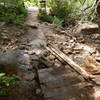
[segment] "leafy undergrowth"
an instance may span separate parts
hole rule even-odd
[[[3,1],[5,0],[0,0],[0,21],[2,22],[6,22],[8,25],[8,23],[12,24],[23,25],[25,21],[25,19],[27,15],[27,11],[24,5],[24,1],[22,0],[18,1],[20,0],[7,0]]]
[[[100,22],[99,18],[96,12],[95,2],[97,1],[93,0],[69,0],[71,1],[65,0],[59,0],[61,1],[55,0],[48,0],[47,3],[48,8],[50,9],[48,14],[47,11],[43,10],[42,11],[43,6],[42,8],[40,4],[40,8],[41,8],[39,13],[39,17],[42,21],[46,21],[52,23],[57,26],[67,26],[71,23],[67,22],[68,19],[72,19],[84,21],[88,21],[96,23]],[[45,6],[44,7],[45,9]]]
[[[19,77],[15,75],[9,76],[8,76],[4,73],[0,73],[0,95],[6,95],[8,91],[7,88],[13,85],[19,81]]]

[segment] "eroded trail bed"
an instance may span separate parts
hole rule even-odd
[[[58,60],[56,56],[53,55],[50,51],[46,49],[48,43],[53,45],[53,46],[57,48],[65,54],[77,64],[80,66],[90,74],[95,74],[100,72],[100,37],[99,28],[96,27],[98,26],[83,24],[85,25],[80,25],[77,27],[64,29],[66,28],[55,27],[52,25],[48,23],[44,22],[39,22],[36,15],[37,15],[36,8],[34,12],[34,10],[30,9],[29,13],[29,17],[27,19],[27,27],[18,31],[19,27],[18,28],[12,27],[8,27],[8,31],[9,33],[9,29],[16,30],[17,34],[19,31],[19,35],[16,37],[10,38],[12,37],[6,36],[4,39],[0,44],[0,48],[1,52],[5,52],[8,51],[12,53],[12,51],[16,52],[16,53],[18,57],[18,69],[17,73],[20,77],[21,79],[20,83],[19,83],[15,85],[10,88],[9,93],[6,97],[0,97],[0,100],[14,100],[12,99],[19,100],[100,100],[100,87],[96,85],[86,81],[83,77],[74,71],[69,65],[62,62]],[[2,27],[7,30],[7,27]],[[85,28],[82,26],[85,26],[89,28]],[[92,28],[89,26],[93,26]]]

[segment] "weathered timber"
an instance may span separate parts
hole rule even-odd
[[[66,63],[69,64],[70,67],[75,70],[77,73],[80,74],[82,77],[87,80],[91,80],[93,83],[95,83],[95,84],[100,85],[100,81],[99,81],[100,79],[99,79],[100,77],[97,76],[96,75],[89,74],[87,71],[84,70],[82,67],[75,63],[75,62],[72,60],[69,57],[62,52],[61,51],[53,46],[52,46],[52,44],[48,44],[48,46],[45,48],[47,49],[54,55],[62,62],[62,60]],[[63,59],[61,60],[61,59]]]
[[[62,60],[63,59],[58,56],[60,55],[56,55],[56,56],[61,63],[66,63]],[[50,51],[54,56],[55,54],[55,53],[54,50],[53,52],[51,48],[47,47],[45,48]]]
[[[47,48],[52,54],[53,51],[53,53],[59,60],[62,59],[61,62],[62,60],[66,63],[69,64],[71,68],[72,68],[86,79],[90,78],[90,75],[83,69],[77,64],[66,55],[62,52],[56,48],[54,48],[50,43]]]

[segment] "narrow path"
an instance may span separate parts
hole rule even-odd
[[[49,65],[48,61],[46,65],[46,63],[47,59],[45,62],[46,66],[50,67],[48,68],[45,67],[45,65],[42,69],[42,64],[44,64],[45,63],[40,64],[41,60],[43,60],[42,58],[40,59],[38,59],[39,63],[37,66],[39,67],[38,72],[39,82],[42,89],[42,93],[44,94],[44,100],[99,100],[98,97],[95,99],[96,94],[94,93],[100,90],[97,90],[97,87],[95,87],[91,84],[90,84],[84,80],[81,76],[76,73],[67,65],[61,65],[58,67],[54,65],[49,66]],[[28,32],[30,34],[32,34],[28,36],[32,36],[33,40],[29,43],[31,46],[31,48],[38,56],[43,55],[44,57],[43,51],[46,51],[44,47],[46,46],[46,39],[50,42],[54,43],[55,47],[57,43],[61,44],[59,43],[66,41],[67,38],[69,44],[70,42],[71,44],[71,38],[66,37],[64,34],[55,34],[56,31],[53,30],[55,30],[52,26],[44,24],[39,24],[39,22],[37,18],[37,12],[36,8],[35,10],[31,8],[29,11],[30,14],[28,18],[27,23],[29,26],[33,26],[39,25],[36,29],[34,28],[30,28]],[[74,40],[72,39],[72,41],[76,41]],[[47,53],[45,54],[49,55]],[[35,63],[32,64],[35,65]],[[67,68],[64,67],[67,66]],[[62,46],[63,48],[63,45]]]
[[[14,97],[15,99],[16,100],[100,100],[100,86],[95,86],[87,82],[79,75],[75,72],[67,65],[62,64],[59,60],[57,60],[55,56],[52,55],[49,51],[45,49],[45,47],[47,43],[51,43],[56,47],[62,51],[78,63],[81,64],[83,60],[84,54],[78,50],[88,50],[88,49],[94,52],[94,48],[93,50],[88,46],[83,43],[76,41],[77,38],[73,37],[72,33],[67,31],[62,28],[58,28],[48,23],[42,22],[44,23],[39,23],[39,20],[37,19],[38,9],[36,8],[30,8],[28,9],[29,13],[26,23],[28,27],[25,32],[25,34],[21,35],[15,42],[16,49],[19,50],[19,69],[18,74],[21,78],[22,79],[20,83],[15,85],[16,86],[11,87],[10,97],[7,97],[7,100],[13,100]],[[90,57],[88,56],[90,55],[85,55],[86,58]],[[82,37],[81,40],[83,39]],[[73,57],[74,54],[74,59]]]
[[[38,17],[37,19],[38,13],[38,8],[36,7],[29,7],[28,10],[28,14],[29,14],[27,18],[26,24],[33,24],[38,23]]]

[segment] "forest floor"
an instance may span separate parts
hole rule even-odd
[[[1,97],[1,99],[0,100],[13,100],[14,97],[15,99],[16,100],[66,100],[99,100],[100,98],[100,87],[95,85],[90,82],[87,82],[82,76],[78,74],[72,69],[70,67],[68,64],[64,64],[60,61],[50,52],[46,49],[47,43],[51,44],[56,48],[57,48],[65,54],[76,63],[79,65],[90,74],[100,72],[100,30],[98,25],[94,24],[81,24],[81,23],[76,26],[68,28],[56,27],[53,25],[46,22],[42,22],[37,18],[38,10],[34,8],[29,8],[29,15],[26,22],[27,26],[23,27],[23,28],[19,26],[6,26],[1,25],[0,27],[0,31],[2,34],[0,45],[0,50],[1,52],[12,51],[12,50],[18,53],[20,65],[19,66],[18,74],[21,78],[22,81],[18,84],[12,87],[11,88],[9,95],[6,97]]]

